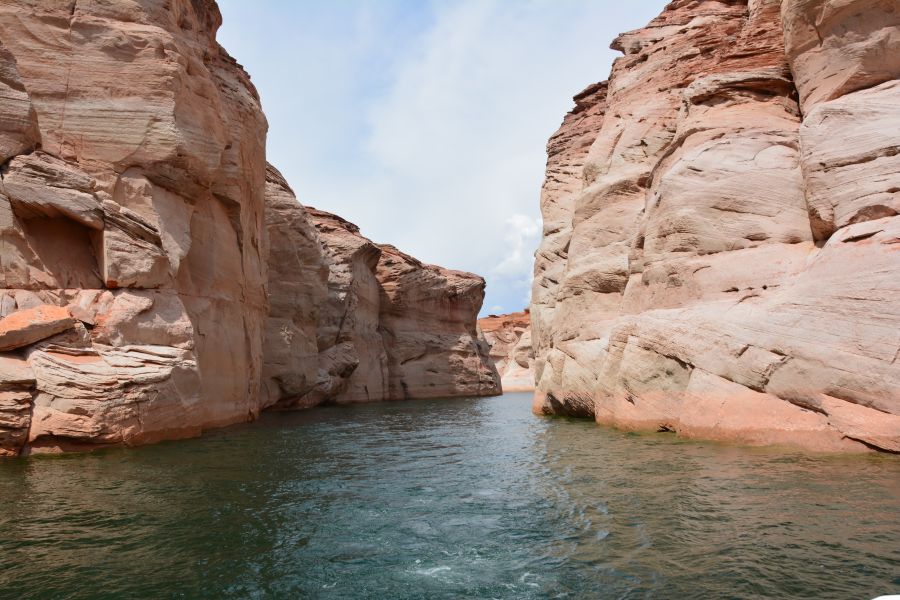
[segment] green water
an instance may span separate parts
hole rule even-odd
[[[669,434],[633,435],[602,429],[588,422],[540,419],[529,414],[530,396],[510,393],[502,398],[395,403],[269,415],[257,423],[208,434],[201,439],[62,457],[0,461],[0,598],[17,598],[862,598],[900,591],[900,458],[892,456],[834,457],[681,442]]]

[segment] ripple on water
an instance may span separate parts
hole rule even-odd
[[[885,456],[835,457],[681,442],[670,435],[634,435],[601,429],[588,422],[532,417],[528,395],[510,394],[501,398],[381,404],[265,416],[259,423],[210,434],[198,440],[56,458],[34,458],[0,463],[0,598],[226,597],[407,598],[522,598],[767,597],[868,598],[900,589],[900,459]]]

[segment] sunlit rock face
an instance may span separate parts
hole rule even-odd
[[[899,181],[900,115],[900,12],[892,1],[761,0],[673,2],[648,27],[619,36],[612,46],[625,54],[615,64],[606,89],[598,86],[589,123],[580,104],[551,141],[542,205],[546,231],[536,259],[533,307],[537,386],[535,412],[582,415],[627,429],[671,430],[683,436],[758,444],[787,444],[828,451],[900,450],[900,324]],[[575,173],[561,173],[559,156],[568,156]],[[562,151],[552,142],[572,139]]]
[[[391,246],[375,244],[361,235],[357,226],[330,213],[308,208],[309,217],[316,229],[328,261],[328,295],[320,310],[318,333],[319,365],[318,384],[303,403],[309,405],[325,402],[341,403],[462,396],[482,396],[500,393],[499,378],[488,356],[489,348],[477,332],[476,319],[484,297],[484,280],[479,276],[423,263]]]
[[[202,429],[252,419],[260,410],[261,345],[266,308],[263,246],[266,122],[246,72],[214,41],[221,15],[212,0],[172,0],[167,2],[10,0],[0,4],[0,264],[0,316],[10,320],[26,310],[65,311],[67,328],[35,341],[26,336],[0,350],[0,406],[0,446],[7,455],[115,443],[132,444],[196,434]]]
[[[492,315],[478,320],[478,325],[490,347],[490,355],[500,375],[504,392],[515,392],[534,391],[534,353],[532,345],[531,318],[530,312],[527,308],[525,311],[501,315]]]

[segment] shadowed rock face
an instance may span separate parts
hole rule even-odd
[[[137,443],[196,434],[202,429],[252,419],[259,411],[262,331],[266,308],[263,227],[266,122],[250,79],[214,40],[221,17],[213,1],[129,2],[62,2],[39,0],[11,0],[0,5],[0,152],[3,163],[0,200],[0,316],[12,319],[28,309],[66,311],[67,328],[49,337],[1,348],[0,360],[17,366],[12,377],[0,378],[0,443],[6,453],[67,449],[89,444]]]
[[[623,428],[672,430],[684,436],[759,444],[792,444],[820,450],[861,451],[871,448],[900,452],[900,288],[898,147],[900,24],[895,2],[859,0],[837,4],[822,0],[674,1],[646,28],[621,35],[612,45],[626,55],[616,61],[608,85],[589,88],[590,108],[583,99],[551,141],[542,204],[545,234],[536,258],[533,306],[537,386],[535,412],[583,415]]]
[[[486,342],[478,336],[475,323],[484,295],[484,279],[474,275],[425,264],[391,246],[376,244],[361,235],[357,226],[333,214],[300,205],[284,183],[271,180],[268,188],[270,261],[270,313],[264,373],[270,374],[269,402],[278,408],[303,408],[325,403],[341,404],[389,400],[500,394],[499,380],[489,358]]]
[[[329,213],[307,207],[310,220],[315,226],[329,265],[328,294],[321,310],[318,332],[319,357],[319,386],[304,403],[311,404],[326,402],[342,403],[458,396],[482,396],[500,394],[499,378],[489,358],[487,345],[478,333],[475,321],[484,297],[484,281],[480,276],[425,264],[389,245],[377,245],[361,235],[357,226]]]
[[[319,362],[318,328],[328,293],[328,263],[315,228],[282,175],[272,166],[268,164],[266,183],[266,242],[268,250],[268,285],[269,311],[265,330],[262,401],[264,408],[272,407],[297,406],[317,385]]]
[[[491,349],[490,355],[500,375],[504,392],[513,392],[534,391],[534,353],[532,345],[531,320],[530,310],[504,315],[492,315],[478,320],[478,325]]]
[[[389,245],[382,245],[376,275],[380,289],[380,323],[388,358],[389,382],[389,397],[397,399],[430,398],[446,396],[487,396],[501,393],[499,377],[489,357],[489,347],[478,331],[475,320],[484,300],[485,283],[481,276],[425,264]]]

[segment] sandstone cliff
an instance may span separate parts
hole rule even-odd
[[[266,122],[248,75],[214,40],[221,18],[214,0],[168,0],[164,2],[9,0],[0,9],[0,455],[81,449],[109,444],[136,444],[194,435],[205,429],[253,419],[264,409],[301,407],[326,402],[496,393],[498,386],[474,327],[485,284],[479,277],[429,266],[356,235],[322,236],[281,176],[265,163]]]
[[[532,346],[531,321],[530,310],[504,315],[492,315],[478,320],[478,325],[490,347],[490,355],[500,375],[502,386],[504,392],[534,391],[534,352]]]
[[[900,12],[893,0],[805,0],[695,1],[677,0],[646,28],[621,35],[612,45],[625,55],[616,61],[609,82],[587,89],[550,143],[547,178],[542,195],[544,238],[536,257],[533,307],[537,386],[535,412],[593,416],[598,422],[631,429],[671,430],[685,436],[759,444],[784,443],[825,450],[900,450],[900,252],[900,101]]]
[[[301,406],[300,399],[306,398],[319,383],[319,324],[325,313],[324,304],[328,297],[328,262],[315,228],[282,175],[272,166],[268,164],[266,182],[265,238],[268,260],[268,288],[269,310],[265,329],[261,400],[263,407]]]
[[[0,446],[5,453],[76,447],[81,444],[136,443],[197,434],[201,429],[246,420],[259,412],[262,329],[265,312],[263,233],[266,122],[250,79],[214,40],[221,17],[213,1],[176,0],[167,3],[12,1],[0,5],[0,301],[0,362]],[[22,324],[27,322],[34,335],[20,336]]]
[[[340,404],[391,400],[500,394],[499,379],[490,359],[486,343],[477,335],[476,318],[484,297],[484,280],[479,276],[425,264],[391,246],[377,244],[362,236],[357,226],[333,214],[300,205],[279,173],[269,166],[267,188],[267,220],[270,255],[269,284],[270,306],[264,360],[264,405],[282,409],[304,408],[326,403]]]
[[[375,244],[360,234],[358,227],[330,213],[308,208],[308,214],[318,233],[329,259],[328,295],[319,327],[319,349],[325,359],[319,371],[329,374],[330,401],[338,403],[399,399],[494,395],[500,393],[499,378],[490,360],[486,343],[479,337],[475,321],[484,297],[484,280],[476,275],[425,264],[391,246]]]

